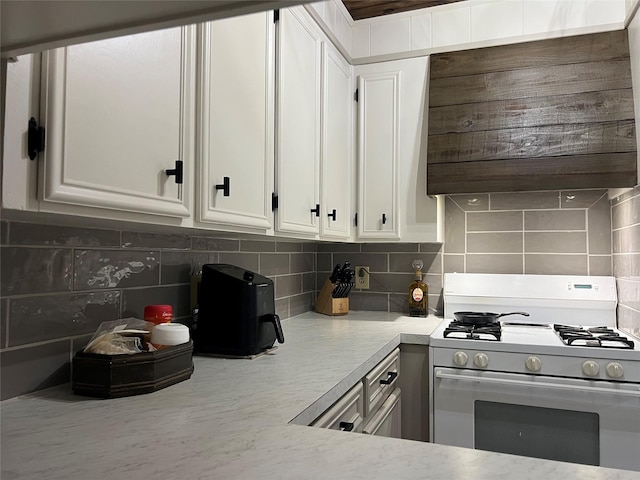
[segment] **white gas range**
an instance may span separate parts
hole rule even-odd
[[[445,274],[445,318],[430,337],[431,360],[432,442],[586,464],[607,466],[640,471],[640,341],[614,328],[617,298],[614,278],[526,275]],[[496,319],[494,315],[520,311],[530,315],[504,315]]]

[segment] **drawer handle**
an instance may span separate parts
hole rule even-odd
[[[353,431],[354,427],[355,426],[353,422],[340,422],[339,425],[340,430],[348,432]]]
[[[392,383],[396,378],[398,375],[398,373],[396,372],[388,372],[388,377],[385,379],[381,379],[380,382],[381,385],[388,385]]]

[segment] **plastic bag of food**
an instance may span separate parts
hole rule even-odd
[[[123,354],[134,354],[146,351],[146,345],[145,336],[148,336],[154,324],[137,318],[130,317],[101,323],[97,330],[85,348],[83,352],[110,355]]]

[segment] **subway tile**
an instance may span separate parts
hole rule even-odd
[[[523,227],[523,212],[519,211],[504,211],[500,212],[469,212],[467,215],[467,232],[479,232],[492,231],[496,232],[515,231],[522,231]]]
[[[549,209],[560,208],[560,196],[558,191],[542,191],[540,192],[527,192],[505,193],[494,193],[490,194],[490,210],[512,210]]]
[[[611,210],[610,203],[605,195],[597,201],[587,212],[588,224],[588,250],[590,254],[611,254],[612,250],[611,219]]]
[[[240,250],[246,252],[276,252],[276,242],[272,240],[272,241],[243,240],[242,240],[240,240]]]
[[[302,292],[316,292],[316,272],[309,272],[302,274]]]
[[[9,322],[9,303],[8,299],[0,298],[0,350],[5,348],[9,345],[7,345],[8,334],[7,330]]]
[[[317,252],[319,253],[323,252],[336,253],[355,253],[361,251],[361,244],[353,243],[329,243],[321,242],[317,244]]]
[[[282,299],[275,299],[275,312],[280,318],[282,320],[289,318],[289,298]]]
[[[548,231],[555,230],[570,231],[579,230],[581,231],[586,230],[586,210],[583,209],[579,210],[536,210],[524,212],[524,229],[528,231]]]
[[[589,275],[602,276],[611,276],[613,272],[612,267],[612,259],[611,255],[589,255],[588,259],[589,263]]]
[[[9,242],[14,245],[67,246],[87,246],[120,247],[120,231],[111,230],[62,226],[58,225],[34,224],[30,223],[12,222],[10,229],[10,235]]]
[[[349,261],[352,267],[359,266],[369,266],[371,272],[387,272],[388,270],[387,254],[379,253],[334,253],[333,258],[333,263],[342,265],[347,261]]]
[[[384,293],[363,293],[352,291],[349,296],[349,309],[355,311],[361,310],[370,311],[382,311],[387,312],[389,308],[388,294]]]
[[[191,237],[185,234],[163,234],[135,232],[122,231],[122,248],[136,248],[157,249],[161,248],[172,249],[191,249]]]
[[[616,229],[638,224],[640,223],[640,195],[639,195],[617,204],[612,207],[612,228]]]
[[[312,293],[308,292],[289,298],[289,312],[292,317],[312,310],[312,305],[315,300],[315,297]]]
[[[330,274],[329,272],[316,272],[316,291],[319,291],[318,292],[322,289]]]
[[[93,334],[89,334],[76,337],[71,340],[72,341],[71,352],[73,356],[77,352],[82,350],[86,347],[93,336]]]
[[[291,273],[290,266],[290,259],[288,254],[264,253],[260,255],[260,273],[264,275],[279,275]]]
[[[489,210],[489,194],[458,194],[454,195],[448,195],[447,198],[454,202],[460,209],[467,212],[472,211],[484,211]]]
[[[402,273],[377,273],[370,276],[370,287],[369,292],[390,293],[403,293],[408,292],[409,285],[414,281],[415,275],[410,272],[406,272]],[[352,291],[364,292],[362,290],[358,290],[357,291],[355,286]]]
[[[303,252],[317,252],[317,244],[314,242],[305,242],[302,244],[302,248]]]
[[[125,318],[129,317],[144,318],[144,307],[148,305],[161,304],[172,305],[174,317],[187,317],[191,314],[190,309],[190,285],[173,285],[148,288],[125,289],[122,293],[122,312],[121,316]]]
[[[587,253],[587,243],[586,232],[525,232],[525,253]]]
[[[277,240],[275,245],[276,247],[275,251],[280,252],[303,252],[303,243],[299,242],[289,242]]]
[[[429,272],[432,273],[442,273],[441,262],[441,255],[437,253],[389,253],[389,272],[408,272],[413,275],[415,269],[411,266],[414,260],[422,260],[424,265],[423,268],[423,273]]]
[[[292,253],[289,255],[290,267],[290,272],[293,273],[314,272],[314,253]]]
[[[465,253],[465,238],[466,224],[465,213],[460,207],[450,196],[445,196],[445,216],[444,220],[445,232],[445,238],[444,253]]]
[[[444,244],[442,243],[423,243],[419,244],[419,250],[420,252],[431,253],[435,253],[440,252],[443,250]]]
[[[427,284],[428,288],[428,294],[434,294],[438,293],[442,290],[443,286],[443,274],[426,274],[422,280]]]
[[[636,253],[627,253],[623,254],[613,254],[613,270],[615,278],[640,278],[640,254]]]
[[[12,298],[9,302],[9,332],[8,336],[9,346],[14,346],[79,335],[93,333],[102,322],[119,319],[121,294],[118,290],[75,294],[62,294]]]
[[[265,275],[270,275],[259,270],[259,259],[260,255],[257,253],[241,253],[219,252],[218,255],[218,263],[235,265],[242,268]]]
[[[191,274],[202,270],[202,265],[208,264],[208,254],[200,252],[166,252],[161,252],[160,283],[164,285],[168,284],[185,283],[190,283],[191,279]]]
[[[617,312],[617,320],[619,329],[624,332],[640,338],[640,311],[626,307],[628,306],[618,304]]]
[[[85,290],[101,288],[119,288],[159,285],[160,259],[160,252],[156,251],[114,250],[76,250],[75,259],[74,290]]]
[[[0,361],[2,372],[0,376],[2,401],[3,400],[71,381],[70,380],[70,340],[63,340],[57,342],[0,352]]]
[[[8,222],[4,221],[0,221],[0,245],[5,245],[9,243],[9,231],[10,227]]]
[[[207,237],[192,237],[192,247],[194,250],[227,252],[237,252],[240,248],[240,240],[236,239],[213,238]]]
[[[521,253],[523,250],[523,244],[522,233],[518,232],[503,232],[499,233],[467,233],[467,253]]]
[[[279,276],[275,278],[275,298],[289,297],[290,296],[302,293],[302,276],[298,274],[293,275],[285,275]]]
[[[419,244],[413,243],[366,243],[361,246],[363,253],[378,252],[378,253],[395,252],[419,252]]]
[[[443,273],[465,273],[465,255],[457,254],[445,254],[443,257]]]
[[[485,273],[508,274],[523,274],[523,254],[468,254],[466,257],[466,273]]]
[[[640,280],[633,280],[618,278],[616,280],[618,296],[618,303],[630,308],[640,311]],[[640,327],[639,323],[638,327]]]
[[[333,270],[332,259],[332,253],[317,253],[316,261],[317,263],[317,271],[327,271],[329,272]]]
[[[588,260],[587,255],[540,254],[525,254],[525,274],[563,275],[588,275]]]
[[[634,226],[612,231],[612,247],[613,253],[631,253],[640,252],[640,224]]]
[[[2,267],[0,275],[0,290],[2,296],[25,294],[45,293],[71,291],[72,278],[72,249],[16,247],[2,246],[0,250],[0,263]]]
[[[560,192],[561,208],[565,209],[576,208],[590,208],[595,203],[603,197],[607,198],[607,189],[598,189],[596,190],[563,190]]]
[[[409,314],[408,294],[390,294],[388,302],[389,302],[389,312],[395,312],[400,313],[406,316],[410,315]]]

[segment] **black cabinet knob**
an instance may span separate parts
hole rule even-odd
[[[166,175],[169,176],[174,176],[175,174],[175,183],[178,184],[182,184],[183,182],[183,161],[179,160],[175,160],[175,168],[173,169],[169,169],[165,170]]]
[[[333,208],[332,213],[328,214],[328,216],[330,219],[331,217],[333,221],[336,221],[336,209],[334,209]]]
[[[310,213],[315,213],[315,216],[318,217],[320,216],[320,204],[316,204],[316,206],[315,208],[310,210],[312,212]]]
[[[218,184],[215,186],[216,190],[223,190],[223,196],[227,197],[230,196],[230,177],[223,177],[223,182],[222,184]]]
[[[383,213],[382,216],[382,223],[383,225],[386,224],[387,219],[386,214]]]

